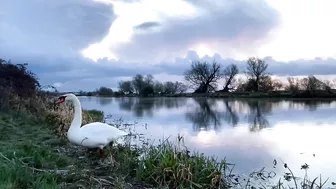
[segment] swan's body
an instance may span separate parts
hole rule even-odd
[[[116,140],[121,137],[129,134],[117,128],[107,124],[99,122],[95,122],[91,123],[81,126],[82,122],[82,112],[81,105],[79,99],[75,95],[71,94],[65,94],[59,98],[58,104],[67,101],[71,101],[74,106],[74,118],[71,124],[67,134],[67,138],[71,143],[89,148],[99,148],[101,153],[100,155],[103,156],[103,148],[111,142]]]

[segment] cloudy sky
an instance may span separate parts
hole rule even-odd
[[[269,72],[280,77],[315,74],[325,78],[336,78],[336,28],[332,22],[336,15],[334,8],[336,4],[335,0],[184,0],[50,0],[46,1],[38,0],[0,0],[0,58],[10,59],[15,63],[28,62],[30,69],[38,75],[43,85],[53,84],[63,91],[93,90],[101,86],[116,88],[119,80],[127,79],[138,73],[143,74],[152,74],[157,79],[162,81],[183,79],[183,72],[188,69],[192,60],[202,59],[210,61],[214,59],[224,66],[235,62],[242,71],[245,67],[244,61],[250,56],[257,56],[266,60],[269,64]]]

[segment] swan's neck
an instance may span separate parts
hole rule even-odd
[[[69,131],[73,130],[77,130],[80,129],[82,122],[82,111],[80,102],[77,98],[73,100],[74,110],[74,117],[69,129]]]

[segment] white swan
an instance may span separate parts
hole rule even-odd
[[[123,136],[127,135],[129,134],[117,128],[107,124],[99,122],[95,122],[84,125],[81,128],[82,120],[82,110],[80,102],[78,98],[73,94],[69,93],[63,95],[58,98],[58,104],[68,101],[72,102],[74,106],[74,117],[69,129],[68,128],[67,137],[71,143],[89,148],[100,148],[100,157],[102,158],[104,155],[103,148],[112,141],[114,141]]]

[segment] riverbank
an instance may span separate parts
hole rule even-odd
[[[192,187],[197,188],[212,188],[216,187],[227,188],[229,183],[226,177],[222,172],[228,168],[225,161],[218,162],[213,158],[206,157],[199,154],[195,154],[185,151],[180,151],[172,144],[167,141],[158,146],[153,146],[135,147],[127,143],[110,146],[106,149],[106,158],[102,160],[98,158],[98,152],[89,152],[83,148],[69,144],[65,137],[66,129],[66,124],[70,121],[68,112],[64,113],[65,117],[60,118],[58,112],[53,110],[52,113],[46,114],[45,119],[24,113],[1,113],[0,118],[1,139],[0,152],[0,163],[1,167],[0,182],[0,188],[76,188],[80,187],[89,188],[155,188],[167,187],[172,188],[181,187],[188,188]],[[103,114],[99,111],[92,110],[83,112],[85,121],[100,121]],[[146,155],[139,158],[142,153]],[[132,137],[137,136],[134,133]]]

